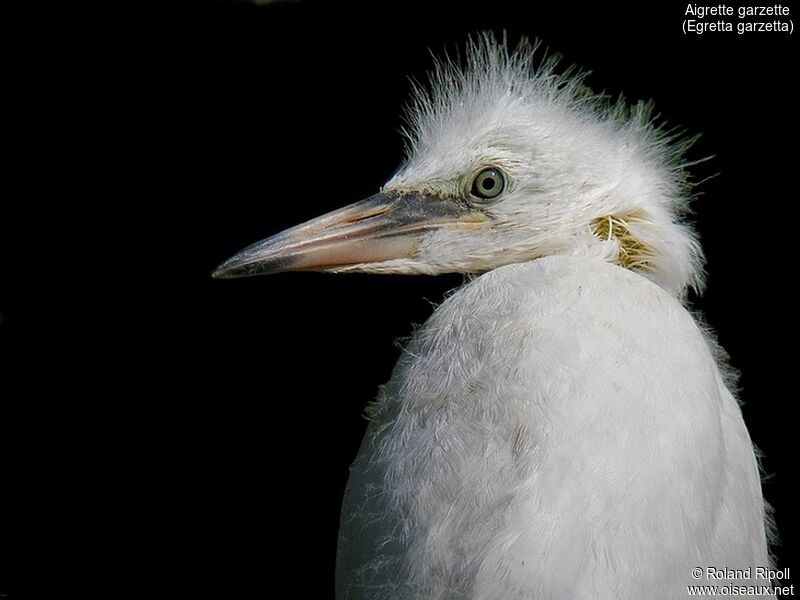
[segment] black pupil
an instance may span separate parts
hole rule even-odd
[[[491,191],[495,187],[496,183],[492,176],[488,175],[481,181],[481,187],[487,191]]]

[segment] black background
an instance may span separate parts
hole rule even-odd
[[[273,596],[278,581],[292,596],[332,597],[338,511],[348,471],[366,426],[360,412],[388,378],[399,351],[396,345],[463,278],[288,274],[253,280],[214,281],[211,269],[239,249],[278,230],[375,192],[401,160],[401,108],[410,88],[409,75],[423,81],[433,53],[459,48],[469,33],[488,30],[539,39],[573,63],[592,71],[590,86],[633,99],[653,99],[665,120],[701,136],[690,157],[715,157],[693,169],[702,194],[694,206],[708,261],[708,291],[692,303],[704,313],[741,375],[743,411],[753,438],[764,454],[765,496],[774,507],[783,544],[775,548],[779,566],[797,568],[795,429],[796,298],[790,288],[796,273],[796,101],[788,87],[797,70],[793,37],[778,33],[682,35],[685,2],[539,5],[532,3],[406,3],[299,2],[263,6],[218,2],[154,11],[125,6],[105,11],[27,12],[5,22],[12,41],[9,53],[9,200],[3,226],[0,336],[7,351],[3,424],[9,523],[21,525],[10,551],[6,590],[18,598],[48,586],[64,593],[245,597]]]

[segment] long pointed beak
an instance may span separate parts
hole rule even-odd
[[[233,278],[300,270],[325,271],[352,265],[373,264],[392,260],[413,258],[416,254],[420,238],[427,231],[448,224],[461,223],[474,225],[486,219],[485,215],[472,209],[457,199],[413,193],[381,193],[284,231],[250,246],[219,265],[212,275],[216,278]]]

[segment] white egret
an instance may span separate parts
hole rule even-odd
[[[556,74],[555,60],[536,61],[536,49],[524,43],[512,52],[488,35],[470,43],[465,63],[438,62],[428,91],[418,90],[409,112],[409,149],[406,162],[377,195],[259,242],[221,264],[214,276],[235,277],[292,270],[387,273],[480,273],[448,298],[413,335],[391,377],[368,410],[370,425],[351,472],[342,511],[337,566],[338,599],[635,599],[684,598],[693,584],[763,585],[755,569],[769,566],[765,513],[756,454],[727,379],[727,366],[713,339],[683,306],[687,290],[703,286],[703,254],[691,226],[683,219],[690,193],[683,153],[688,145],[656,127],[647,104],[613,103],[587,89],[579,73]],[[718,580],[706,581],[706,568],[729,569]]]

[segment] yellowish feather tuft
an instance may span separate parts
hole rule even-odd
[[[644,215],[638,212],[630,212],[623,215],[610,215],[594,219],[591,224],[593,232],[596,236],[605,241],[616,241],[618,245],[618,253],[616,263],[629,270],[650,273],[654,273],[654,259],[657,259],[658,253],[652,248],[631,233],[631,225],[648,223]]]

